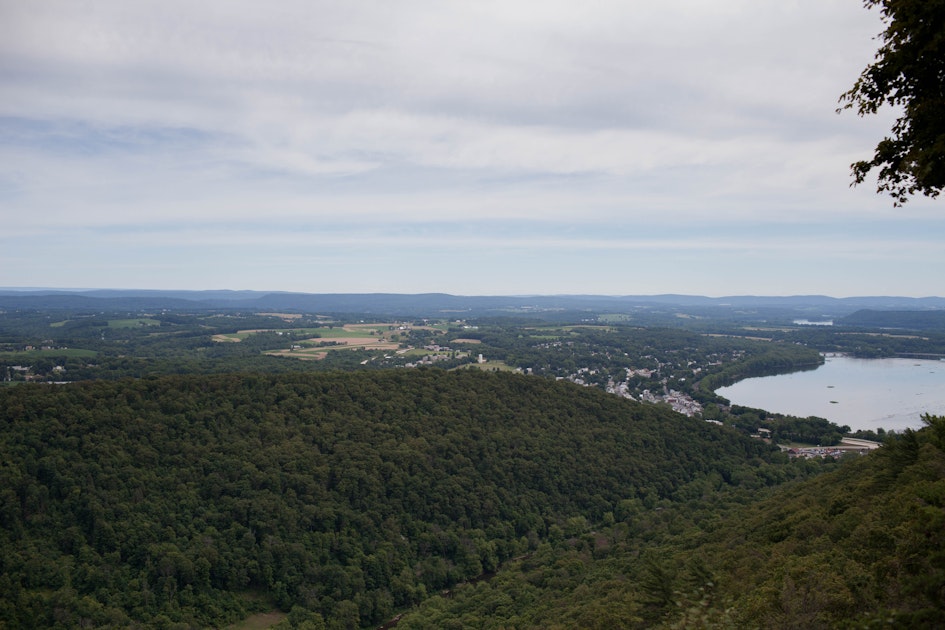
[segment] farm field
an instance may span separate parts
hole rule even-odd
[[[255,334],[264,333],[275,333],[300,337],[310,336],[315,337],[321,336],[322,332],[330,330],[327,328],[298,328],[288,329],[260,328],[258,329],[247,329],[241,330],[235,333],[226,333],[213,335],[213,341],[222,342],[240,342]]]
[[[109,320],[107,325],[111,328],[137,328],[143,326],[159,326],[162,324],[159,320],[148,318],[133,318],[131,319],[121,319]]]
[[[327,326],[311,328],[297,328],[279,329],[273,328],[241,330],[235,333],[218,334],[213,336],[213,341],[228,342],[236,342],[244,340],[254,334],[269,332],[295,337],[301,339],[305,338],[322,340],[337,339],[352,339],[367,338],[380,339],[409,330],[417,329],[440,330],[436,328],[424,326],[413,326],[397,323],[375,323],[373,324],[346,324],[342,326]]]
[[[387,341],[375,338],[334,337],[336,338],[319,338],[315,340],[316,345],[301,345],[290,348],[263,352],[267,355],[295,358],[305,360],[316,360],[324,358],[329,350],[361,349],[370,350],[397,350],[400,346],[399,342]]]
[[[519,372],[520,372],[520,369],[509,365],[503,361],[492,360],[479,363],[473,363],[464,365],[456,369],[476,369],[484,371]]]
[[[435,330],[439,329],[426,326],[412,326],[407,323],[389,323],[349,324],[338,326],[276,330],[266,329],[242,330],[232,334],[216,335],[212,338],[216,341],[227,342],[241,341],[256,333],[265,332],[277,332],[291,337],[292,341],[289,347],[265,352],[267,356],[287,357],[303,360],[319,360],[326,357],[328,351],[361,349],[368,350],[394,351],[401,348],[400,336],[410,330],[422,329]]]

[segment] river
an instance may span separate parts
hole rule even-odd
[[[815,416],[825,418],[840,425],[848,425],[853,431],[882,429],[899,431],[923,426],[921,414],[945,415],[945,361],[906,359],[858,359],[841,356],[828,356],[824,365],[814,370],[746,379],[728,387],[721,388],[716,392],[736,404],[799,417]]]

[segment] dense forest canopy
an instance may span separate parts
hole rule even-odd
[[[216,625],[246,613],[245,591],[259,591],[286,611],[297,606],[324,620],[356,619],[358,624],[374,624],[429,594],[497,568],[502,561],[529,552],[554,532],[585,533],[592,524],[731,486],[764,486],[800,474],[784,457],[762,443],[717,426],[571,384],[505,374],[416,370],[280,376],[246,375],[171,377],[52,386],[28,385],[0,390],[2,566],[2,618],[8,627],[182,623],[191,626]]]
[[[398,627],[408,629],[445,627],[612,628],[940,628],[945,621],[945,417],[926,417],[927,427],[892,439],[876,455],[848,460],[839,467],[811,479],[755,494],[749,501],[714,502],[709,509],[693,504],[673,505],[659,512],[634,513],[591,536],[549,542],[525,559],[513,562],[492,581],[455,589],[448,597],[432,597],[402,619]]]

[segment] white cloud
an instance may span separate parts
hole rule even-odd
[[[890,123],[888,114],[871,121],[833,114],[837,99],[871,58],[881,26],[877,15],[843,0],[778,2],[669,0],[665,2],[357,2],[212,0],[198,3],[40,0],[5,4],[0,9],[0,206],[7,242],[15,237],[55,240],[67,231],[99,243],[104,229],[114,230],[109,238],[191,247],[190,256],[204,246],[298,243],[315,233],[296,226],[348,222],[386,226],[388,231],[339,229],[332,237],[394,253],[427,242],[422,234],[397,232],[392,226],[439,222],[438,241],[475,249],[487,241],[505,248],[722,252],[739,248],[738,226],[808,224],[937,216],[933,205],[921,199],[898,211],[867,187],[849,191],[849,162],[865,157]],[[705,238],[634,237],[637,225],[670,229],[688,223],[703,226]],[[777,254],[810,250],[810,241],[758,239],[742,246],[756,252],[758,241]],[[853,251],[891,252],[881,237],[844,241]],[[624,239],[603,238],[580,231],[579,225],[631,231]],[[490,239],[487,229],[467,234],[467,221],[481,221],[504,234]]]

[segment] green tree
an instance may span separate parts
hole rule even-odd
[[[872,169],[879,168],[877,192],[890,194],[898,207],[916,192],[933,198],[938,196],[945,183],[945,0],[864,0],[867,9],[879,6],[886,29],[879,37],[881,45],[875,56],[875,62],[866,67],[852,89],[840,96],[841,110],[854,109],[862,116],[876,113],[884,104],[902,108],[902,113],[892,127],[892,137],[886,137],[878,143],[872,159],[855,162],[852,166],[854,184],[861,184]]]

